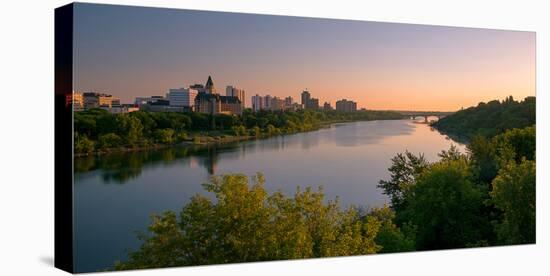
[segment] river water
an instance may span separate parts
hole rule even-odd
[[[144,231],[149,223],[151,214],[169,210],[177,211],[196,193],[206,194],[201,186],[210,176],[229,173],[243,173],[249,176],[261,171],[266,177],[266,188],[270,191],[280,190],[289,195],[293,195],[297,187],[311,186],[315,188],[322,186],[327,199],[339,198],[342,208],[351,205],[366,207],[380,206],[389,201],[376,186],[380,179],[386,179],[389,174],[387,169],[391,164],[390,159],[396,154],[407,150],[414,153],[423,153],[428,161],[436,161],[438,153],[454,144],[464,153],[464,146],[455,142],[424,124],[419,124],[409,120],[387,120],[336,124],[328,128],[317,131],[243,142],[228,145],[190,148],[178,147],[154,151],[114,154],[101,157],[76,158],[75,164],[74,204],[75,228],[75,269],[79,272],[97,271],[111,268],[115,260],[125,260],[128,249],[137,249],[140,244],[135,235],[135,231]]]

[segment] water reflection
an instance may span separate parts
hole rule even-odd
[[[203,168],[211,175],[216,173],[216,166],[220,152],[236,152],[238,147],[237,143],[232,144],[201,146],[182,146],[153,150],[130,152],[121,152],[98,156],[91,156],[76,158],[74,163],[75,173],[80,179],[88,177],[86,172],[97,171],[101,171],[101,177],[104,183],[114,183],[122,184],[139,176],[144,168],[147,167],[179,165],[188,166],[198,165]],[[200,158],[191,159],[190,156],[196,156]],[[226,158],[233,158],[230,154]]]
[[[76,158],[75,163],[75,183],[74,190],[75,216],[75,266],[78,271],[92,271],[112,266],[115,260],[125,260],[127,249],[137,249],[141,242],[135,238],[135,230],[144,231],[150,222],[150,215],[168,210],[178,211],[194,195],[198,193],[208,196],[200,184],[206,182],[212,174],[241,173],[248,175],[263,172],[266,178],[265,188],[270,192],[279,191],[290,196],[295,192],[297,186],[311,186],[315,189],[322,184],[327,201],[338,197],[343,208],[350,206],[380,206],[388,200],[377,187],[378,180],[387,178],[391,158],[397,153],[407,150],[416,153],[424,153],[429,162],[437,160],[437,153],[454,143],[424,124],[415,124],[408,120],[376,121],[339,124],[317,131],[232,144],[186,147],[174,147],[156,150],[113,154],[96,157]]]
[[[274,137],[264,140],[202,146],[178,146],[161,149],[130,152],[121,152],[98,156],[79,157],[75,159],[75,174],[78,179],[84,179],[89,176],[86,172],[99,171],[104,184],[114,183],[123,184],[140,176],[144,168],[159,166],[170,166],[178,164],[189,167],[201,167],[210,175],[215,175],[217,171],[217,165],[222,152],[224,160],[233,159],[244,159],[247,154],[253,154],[259,151],[284,151],[285,149],[298,147],[304,150],[312,149],[328,143],[343,147],[352,147],[361,145],[376,144],[388,137],[404,135],[410,135],[414,130],[414,125],[410,124],[396,123],[391,127],[387,126],[393,122],[383,121],[374,121],[367,124],[349,123],[333,125],[329,128],[313,132]]]

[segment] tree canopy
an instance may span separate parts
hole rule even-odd
[[[353,207],[342,211],[337,201],[325,202],[322,190],[316,192],[309,188],[302,190],[298,188],[293,197],[288,197],[279,192],[268,194],[264,187],[264,176],[259,174],[251,178],[240,174],[213,177],[209,183],[203,184],[205,190],[215,195],[215,201],[201,195],[197,195],[177,213],[170,211],[154,216],[147,232],[139,236],[143,243],[140,249],[129,254],[129,260],[125,262],[118,262],[115,268],[121,270],[128,269],[226,263],[320,257],[372,254],[383,248],[374,241],[385,237],[377,237],[381,227],[386,234],[401,237],[397,227],[391,223],[391,213],[387,214],[387,210],[377,210],[374,214],[363,217]],[[404,236],[394,248],[410,248],[410,244]]]
[[[125,114],[111,114],[102,109],[92,109],[74,113],[75,147],[75,153],[81,154],[96,151],[105,151],[119,148],[150,147],[156,145],[170,145],[183,142],[201,141],[201,137],[218,136],[238,136],[261,137],[315,130],[330,122],[387,119],[401,119],[402,115],[398,113],[389,111],[367,111],[345,112],[314,110],[284,111],[265,111],[253,112],[248,108],[239,116],[220,114],[213,115],[194,112],[154,112],[138,111]]]
[[[514,128],[524,128],[535,124],[536,114],[536,101],[535,97],[527,97],[522,101],[518,102],[511,96],[502,101],[495,100],[487,103],[480,102],[477,106],[464,109],[441,119],[431,125],[441,131],[459,139],[467,141],[471,140],[474,136],[492,137]]]

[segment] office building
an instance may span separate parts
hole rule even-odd
[[[197,97],[198,91],[190,88],[189,89],[183,88],[177,89],[169,89],[166,99],[167,98],[170,106],[179,107],[184,107],[184,109],[191,112],[194,105],[196,95]]]
[[[241,101],[242,108],[240,109],[244,109],[245,107],[245,91],[242,89],[237,88],[230,85],[226,87],[226,96],[238,97],[237,98]]]
[[[343,99],[336,102],[336,109],[337,111],[346,112],[353,112],[357,110],[357,104],[356,102],[345,99]]]
[[[257,94],[256,95],[251,97],[252,110],[255,112],[257,112],[263,109],[263,97]]]
[[[271,103],[272,97],[270,95],[266,95],[265,97],[264,95],[263,108],[267,110],[271,110]]]
[[[308,102],[308,104],[306,108],[309,109],[319,109],[319,99],[315,98],[310,98]]]
[[[83,98],[84,108],[86,109],[102,107],[111,107],[115,102],[115,105],[120,105],[120,100],[116,98],[115,98],[111,95],[100,93],[90,92],[87,92],[83,93]]]
[[[301,103],[304,108],[307,108],[308,106],[309,100],[310,102],[311,95],[308,90],[304,90],[301,94]]]

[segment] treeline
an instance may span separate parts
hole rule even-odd
[[[415,155],[409,152],[395,156],[389,169],[391,175],[391,179],[380,181],[379,186],[391,200],[391,208],[396,212],[395,223],[398,227],[409,227],[413,225],[415,229],[415,250],[423,250],[534,243],[536,238],[535,207],[536,170],[535,155],[535,126],[525,128],[508,130],[502,134],[489,138],[478,136],[468,146],[468,154],[459,153],[454,147],[440,154],[441,161],[429,164],[422,155]]]
[[[116,270],[275,260],[397,252],[531,243],[535,243],[535,127],[513,129],[492,138],[478,138],[469,145],[467,154],[461,153],[454,147],[439,154],[440,162],[428,163],[423,156],[407,152],[394,156],[390,170],[390,179],[380,181],[379,186],[390,199],[390,205],[365,211],[352,207],[342,210],[337,201],[325,201],[322,189],[316,192],[309,188],[302,190],[298,188],[294,196],[286,196],[280,192],[269,194],[264,187],[265,180],[261,174],[251,178],[241,174],[225,175],[213,179],[202,186],[215,195],[215,200],[198,194],[177,213],[170,211],[154,216],[147,232],[139,235],[143,243],[139,249],[129,253],[128,260],[114,264]]]
[[[250,111],[250,109],[245,110],[241,116],[236,116],[221,114],[213,115],[194,112],[181,113],[165,112],[149,112],[139,111],[126,114],[111,114],[101,109],[91,109],[90,111],[74,112],[75,153],[80,154],[124,148],[144,148],[159,145],[168,145],[185,142],[198,144],[206,142],[219,141],[233,137],[261,137],[315,130],[330,122],[389,119],[402,119],[401,115],[395,112],[381,111],[361,111],[348,113],[332,111],[315,111],[311,110],[295,111],[263,111],[256,113]]]
[[[393,223],[393,213],[388,207],[372,210],[367,216],[353,208],[341,209],[337,201],[325,202],[322,190],[314,191],[309,187],[302,191],[298,188],[294,196],[288,197],[278,191],[269,195],[264,186],[265,179],[260,173],[250,179],[245,175],[235,174],[212,178],[211,182],[203,185],[207,191],[215,194],[215,200],[199,195],[194,196],[191,200],[178,214],[170,211],[152,217],[152,222],[148,229],[149,233],[140,235],[143,244],[140,249],[129,254],[129,260],[125,262],[117,262],[115,266],[116,270],[147,268],[245,262],[335,256],[372,254],[385,249],[379,244],[380,240],[392,243],[399,242],[402,250],[412,249],[412,241],[400,232]]]
[[[475,136],[493,137],[509,129],[527,127],[535,124],[536,112],[536,97],[527,97],[521,102],[515,101],[511,95],[503,101],[494,100],[487,103],[480,102],[476,107],[472,107],[459,111],[452,115],[445,117],[431,125],[440,131],[462,140],[468,141]]]

